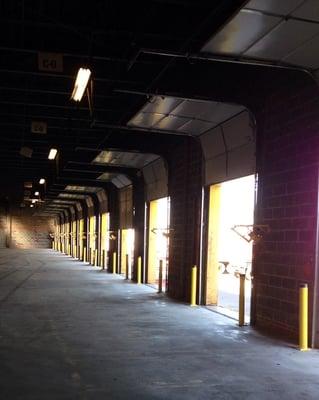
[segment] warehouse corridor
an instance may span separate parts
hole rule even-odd
[[[298,352],[291,345],[268,339],[247,327],[241,329],[232,321],[201,307],[193,307],[170,300],[149,287],[128,282],[118,275],[110,274],[51,250],[5,250],[0,250],[0,314],[1,321],[0,360],[0,398],[9,400],[88,399],[262,399],[317,399],[319,390],[317,352]]]

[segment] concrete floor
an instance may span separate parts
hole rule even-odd
[[[266,400],[319,399],[319,353],[315,351],[301,353],[284,343],[265,338],[246,327],[241,329],[235,326],[235,322],[201,307],[193,308],[183,304],[170,301],[147,286],[128,283],[121,277],[101,272],[97,269],[50,250],[0,250],[0,396],[1,400],[58,399],[165,399],[169,400],[180,399],[243,399]]]
[[[239,317],[238,315],[239,311],[239,278],[237,278],[232,274],[224,274],[220,273],[218,279],[219,279],[218,286],[218,305],[216,306],[208,305],[207,308],[211,310],[227,316],[237,321]],[[245,282],[245,323],[250,324],[250,313],[251,291],[251,281],[247,280]]]

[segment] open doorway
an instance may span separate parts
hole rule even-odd
[[[94,215],[89,217],[89,237],[88,256],[88,261],[93,265],[95,264],[96,240],[96,218]]]
[[[122,229],[121,232],[121,246],[120,273],[125,276],[126,276],[127,273],[128,279],[131,279],[132,275],[132,266],[134,258],[134,229]],[[128,271],[126,271],[126,265],[127,261],[126,260],[128,257]]]
[[[77,255],[77,246],[76,248],[77,242],[77,224],[76,220],[74,220],[72,221],[71,244],[71,253],[72,257],[76,257]]]
[[[234,318],[238,319],[239,299],[239,274],[245,274],[245,322],[250,322],[251,271],[252,257],[252,241],[247,240],[247,232],[251,229],[254,219],[255,193],[255,175],[245,177],[210,186],[209,201],[208,240],[207,271],[206,304],[215,306],[215,310]]]
[[[148,242],[148,252],[147,275],[147,283],[159,290],[159,283],[161,279],[162,289],[164,292],[168,290],[167,281],[168,283],[168,262],[169,240],[170,203],[169,197],[159,199],[150,201],[149,206]],[[162,266],[162,273],[160,278],[160,263]]]
[[[108,264],[110,247],[110,236],[109,238],[110,232],[109,234],[110,228],[110,212],[106,212],[101,214],[100,223],[100,265],[104,268],[106,268]]]

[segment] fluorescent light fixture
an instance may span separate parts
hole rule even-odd
[[[36,196],[39,196],[39,191],[37,191],[33,194]]]
[[[46,179],[42,178],[39,180],[39,184],[45,184],[45,180]]]
[[[73,91],[71,97],[72,100],[79,102],[82,98],[88,83],[91,73],[90,69],[80,68],[77,74],[77,75]]]
[[[50,160],[54,160],[57,154],[57,149],[53,148],[51,148],[49,153],[48,158]]]
[[[30,204],[31,209],[33,206],[34,208],[34,204]]]

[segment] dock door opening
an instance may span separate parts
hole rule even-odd
[[[158,289],[160,276],[160,261],[162,266],[162,290],[167,292],[168,262],[169,236],[170,201],[168,197],[150,201],[149,206],[148,242],[148,252],[147,275],[147,283]]]
[[[109,255],[110,247],[110,213],[106,212],[102,213],[100,221],[100,250],[101,248],[100,257],[100,264],[103,268],[107,268],[109,264],[109,260],[110,254]]]
[[[245,321],[249,322],[250,316],[251,278],[252,252],[252,241],[246,241],[247,235],[253,224],[255,197],[255,175],[245,177],[210,186],[209,205],[208,238],[207,269],[206,304],[215,306],[215,310],[234,318],[238,319],[239,299],[239,274],[245,274]]]
[[[89,261],[91,264],[94,264],[95,260],[96,240],[97,237],[96,232],[96,217],[94,216],[90,216],[89,219],[89,247],[88,251]]]
[[[128,278],[131,279],[132,271],[132,266],[134,258],[134,229],[122,229],[121,232],[121,264],[120,273],[125,276],[128,274]],[[128,271],[126,271],[126,265],[127,261],[126,260],[128,256]]]

